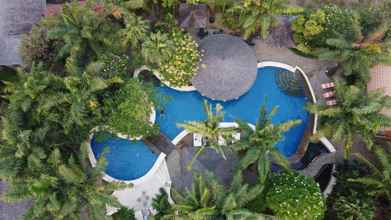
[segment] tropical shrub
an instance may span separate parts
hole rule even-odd
[[[104,55],[101,55],[98,61],[91,63],[87,66],[86,71],[95,77],[106,79],[120,78],[123,79],[130,78],[134,75],[131,74],[131,68],[134,64],[130,61],[128,56],[124,55],[106,54],[102,54]]]
[[[332,107],[322,104],[308,104],[308,110],[312,113],[319,115],[320,125],[319,136],[324,135],[331,138],[333,140],[343,144],[344,148],[345,158],[349,157],[354,138],[358,137],[364,141],[367,147],[371,149],[374,137],[381,128],[389,126],[391,122],[391,119],[381,113],[382,109],[387,107],[391,107],[391,98],[385,95],[380,91],[375,91],[367,93],[361,89],[355,86],[350,86],[342,82],[337,82],[335,89],[335,97],[337,102],[336,106]]]
[[[14,201],[26,199],[34,199],[33,205],[26,215],[25,219],[78,219],[80,212],[85,211],[89,218],[96,219],[105,215],[105,207],[109,204],[114,207],[119,207],[118,202],[111,195],[114,190],[124,187],[121,183],[101,184],[101,176],[106,163],[103,158],[98,161],[96,168],[91,168],[87,162],[87,149],[85,145],[80,145],[85,139],[90,129],[101,121],[99,112],[88,107],[89,101],[95,98],[96,94],[103,92],[106,88],[110,88],[109,83],[102,80],[88,78],[87,74],[82,77],[72,76],[64,78],[57,76],[33,65],[31,72],[19,72],[20,80],[8,86],[9,94],[7,98],[9,102],[5,114],[2,119],[2,135],[0,139],[0,178],[9,182],[11,187],[5,196],[7,201]]]
[[[31,68],[32,64],[41,62],[45,66],[48,68],[52,67],[52,65],[56,63],[57,54],[59,50],[59,47],[61,47],[61,43],[55,40],[50,40],[47,34],[47,30],[50,26],[50,22],[48,21],[52,18],[48,18],[41,21],[32,28],[31,32],[27,34],[22,37],[21,44],[19,49],[19,53],[23,61],[23,65],[28,68]]]
[[[142,84],[137,79],[130,79],[119,91],[114,94],[112,99],[107,99],[105,103],[106,113],[109,117],[106,124],[113,132],[120,133],[133,137],[144,136],[149,136],[155,134],[159,131],[155,128],[150,121],[150,116],[154,107],[153,99],[149,99],[153,94],[153,89]]]
[[[172,85],[181,87],[191,85],[191,80],[198,70],[199,63],[201,59],[201,55],[198,49],[198,44],[194,41],[190,35],[179,30],[174,30],[169,34],[169,38],[172,42],[174,49],[169,51],[167,59],[164,59],[160,64],[157,70],[161,75],[164,81],[166,81]]]
[[[123,206],[120,210],[113,215],[113,219],[116,220],[136,220],[135,216],[134,211],[133,209],[129,209],[124,207]]]
[[[335,5],[326,5],[314,11],[308,12],[300,16],[293,22],[292,27],[294,34],[294,39],[297,45],[297,49],[305,53],[311,53],[316,48],[327,47],[326,40],[333,38],[342,38],[350,42],[355,41],[361,37],[359,18],[357,14],[353,10],[345,8],[341,8]]]
[[[123,26],[120,22],[122,18],[122,12],[119,8],[114,8],[108,4],[101,5],[97,5],[90,1],[85,4],[80,4],[75,1],[65,5],[61,14],[57,17],[56,24],[48,30],[48,39],[64,42],[58,53],[58,57],[65,60],[68,71],[75,71],[74,68],[83,68],[91,62],[97,60],[100,54],[104,54],[109,52],[115,54],[123,54],[126,50],[120,42],[124,42],[121,36]]]
[[[366,186],[350,181],[350,179],[354,179],[366,176],[369,172],[368,167],[356,160],[351,161],[343,164],[337,164],[336,173],[337,182],[333,189],[332,193],[327,197],[327,208],[326,219],[334,220],[355,219],[360,220],[373,219],[375,211],[375,197],[369,194]]]
[[[157,220],[158,220],[162,219],[165,215],[169,215],[172,211],[172,206],[169,202],[169,198],[167,193],[162,187],[159,191],[159,194],[154,198],[153,199],[152,206],[157,212],[153,217]]]
[[[267,38],[269,33],[269,29],[279,23],[278,22],[276,17],[280,15],[292,15],[300,13],[304,10],[300,8],[288,6],[288,0],[244,0],[242,1],[235,1],[231,7],[225,12],[224,19],[226,25],[231,28],[240,30],[244,38],[248,39],[248,38],[257,33],[260,33],[260,35],[263,39]]]
[[[296,219],[304,220],[308,219],[315,220],[319,220],[323,219],[325,208],[325,204],[319,186],[311,177],[307,177],[296,173],[278,173],[271,175],[270,184],[266,193],[266,204],[275,214],[280,219],[285,220]]]
[[[218,181],[216,177],[211,174],[207,173],[203,175],[195,173],[191,189],[188,189],[184,192],[173,191],[173,199],[175,203],[169,208],[169,213],[159,219],[184,219],[182,220],[213,219],[219,220],[228,219],[263,219],[267,220],[272,218],[269,216],[259,213],[252,212],[244,208],[247,203],[262,193],[264,186],[260,184],[252,186],[243,183],[242,177],[240,173],[235,176],[233,181],[229,187],[225,187]],[[157,213],[163,213],[160,209]]]
[[[359,156],[360,161],[364,162],[369,168],[371,172],[369,172],[366,176],[354,178],[355,179],[349,179],[350,181],[361,184],[364,186],[368,194],[375,196],[379,198],[383,198],[391,204],[391,176],[389,175],[391,167],[391,158],[390,154],[380,147],[377,147],[374,152],[380,165],[376,165],[365,158],[361,156]]]

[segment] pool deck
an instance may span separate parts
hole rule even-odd
[[[212,172],[217,176],[221,183],[228,185],[231,181],[233,177],[234,170],[237,162],[237,156],[233,153],[227,152],[227,160],[225,160],[218,154],[213,150],[209,148],[205,149],[204,153],[197,158],[193,165],[193,169],[189,171],[187,167],[194,155],[196,150],[193,146],[193,134],[188,134],[177,144],[176,149],[171,152],[167,157],[167,164],[170,175],[172,182],[172,184],[175,189],[180,191],[190,187],[193,181],[193,172],[201,172],[199,173]]]

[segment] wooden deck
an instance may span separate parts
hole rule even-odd
[[[156,154],[161,152],[167,155],[169,155],[176,147],[171,141],[168,137],[161,133],[159,135],[155,136],[149,137],[144,140],[146,144],[148,144]]]

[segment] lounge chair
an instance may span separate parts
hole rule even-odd
[[[236,134],[235,132],[232,136],[232,140],[231,141],[232,143],[240,140],[240,134],[238,131]],[[219,137],[218,142],[219,145],[225,145],[227,144],[224,138],[223,137]]]
[[[321,84],[321,88],[324,89],[334,88],[335,86],[336,85],[332,82],[327,83]]]
[[[326,101],[326,105],[329,106],[334,106],[338,103],[337,102],[334,98],[333,100],[330,100]]]
[[[324,93],[321,95],[325,98],[329,98],[334,96],[336,94],[332,91]]]
[[[194,133],[193,136],[193,146],[196,147],[201,147],[203,144],[203,140],[202,142],[203,137],[202,135],[198,133]]]

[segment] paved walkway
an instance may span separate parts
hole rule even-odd
[[[25,213],[27,209],[31,206],[31,202],[28,201],[15,203],[9,204],[11,203],[5,203],[0,201],[0,220],[20,220]],[[5,193],[7,189],[7,185],[4,181],[0,181],[0,198]]]
[[[271,61],[284,63],[293,66],[293,67],[298,66],[306,73],[310,80],[311,84],[318,99],[322,101],[322,94],[323,92],[320,85],[323,83],[330,82],[330,80],[326,74],[327,69],[329,69],[336,65],[335,63],[327,61],[322,61],[301,56],[296,54],[287,48],[280,48],[272,47],[260,40],[256,40],[255,43],[256,57],[257,55],[258,62],[267,61]]]

